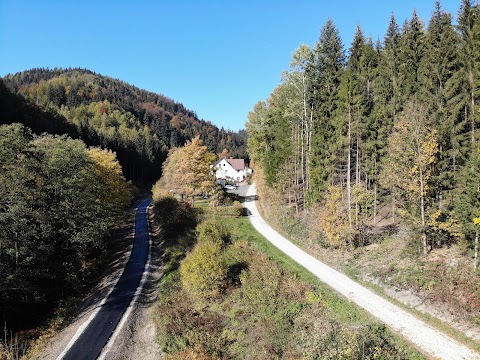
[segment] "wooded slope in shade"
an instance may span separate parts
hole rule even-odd
[[[72,137],[81,139],[88,145],[98,145],[115,151],[127,178],[136,182],[147,184],[152,183],[160,177],[162,163],[165,159],[169,149],[181,146],[198,135],[211,152],[219,153],[226,149],[234,157],[246,158],[246,131],[235,132],[217,127],[210,122],[198,119],[197,115],[180,104],[164,96],[143,90],[119,80],[96,74],[86,69],[33,69],[12,75],[5,76],[0,87],[0,123],[21,122],[37,133],[45,132],[61,134],[68,134]]]

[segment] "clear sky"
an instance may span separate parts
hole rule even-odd
[[[345,48],[349,47],[357,25],[361,25],[366,36],[383,39],[391,13],[394,13],[400,25],[416,10],[427,25],[434,6],[434,0],[290,0],[263,1],[243,0],[188,1],[180,0],[135,1],[115,0],[0,0],[0,76],[37,67],[81,67],[127,82],[140,88],[162,94],[184,104],[189,109],[196,111],[199,117],[210,121],[218,126],[236,130],[244,128],[248,113],[259,100],[264,100],[279,83],[282,71],[288,69],[291,53],[302,43],[313,45],[317,42],[319,31],[329,16],[340,31]],[[442,0],[442,7],[456,17],[461,0]]]

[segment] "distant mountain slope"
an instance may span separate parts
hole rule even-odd
[[[235,132],[217,127],[210,122],[199,119],[195,113],[182,105],[164,96],[143,90],[119,80],[97,74],[85,69],[44,69],[40,68],[5,76],[0,87],[0,123],[20,122],[30,127],[37,133],[44,132],[64,134],[83,139],[88,145],[98,145],[115,150],[124,170],[126,177],[138,183],[148,184],[154,181],[160,176],[162,163],[170,148],[183,145],[186,141],[199,135],[211,152],[219,153],[226,148],[232,156],[246,158],[246,131]]]

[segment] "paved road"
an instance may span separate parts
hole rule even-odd
[[[67,360],[90,360],[97,359],[119,322],[130,303],[140,281],[148,255],[149,243],[149,239],[148,226],[146,216],[146,209],[152,200],[148,199],[141,202],[136,211],[135,224],[135,235],[134,244],[128,261],[120,278],[105,302],[96,315],[73,345],[66,353],[62,359]]]
[[[274,245],[298,263],[302,265],[319,279],[341,294],[369,312],[392,329],[402,335],[429,356],[438,359],[452,360],[457,359],[473,360],[480,359],[479,354],[455,341],[441,332],[431,327],[411,314],[355,282],[346,276],[329,267],[294,245],[270,227],[261,217],[254,202],[256,191],[255,186],[241,190],[246,196],[244,206],[249,214],[251,222],[256,229]]]

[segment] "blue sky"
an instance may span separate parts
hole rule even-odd
[[[221,127],[237,130],[244,128],[248,113],[259,100],[264,100],[279,83],[282,71],[288,68],[291,54],[302,42],[314,46],[320,30],[329,16],[340,31],[345,48],[349,47],[357,25],[361,25],[366,35],[382,40],[392,11],[400,24],[411,15],[414,8],[427,25],[434,6],[434,0],[384,0],[272,1],[230,0],[205,1],[159,0],[155,1],[91,0],[70,1],[66,0],[0,0],[0,76],[37,67],[81,67],[128,82],[140,88],[162,94],[182,103],[201,117]],[[442,7],[456,17],[461,0],[443,0]]]

